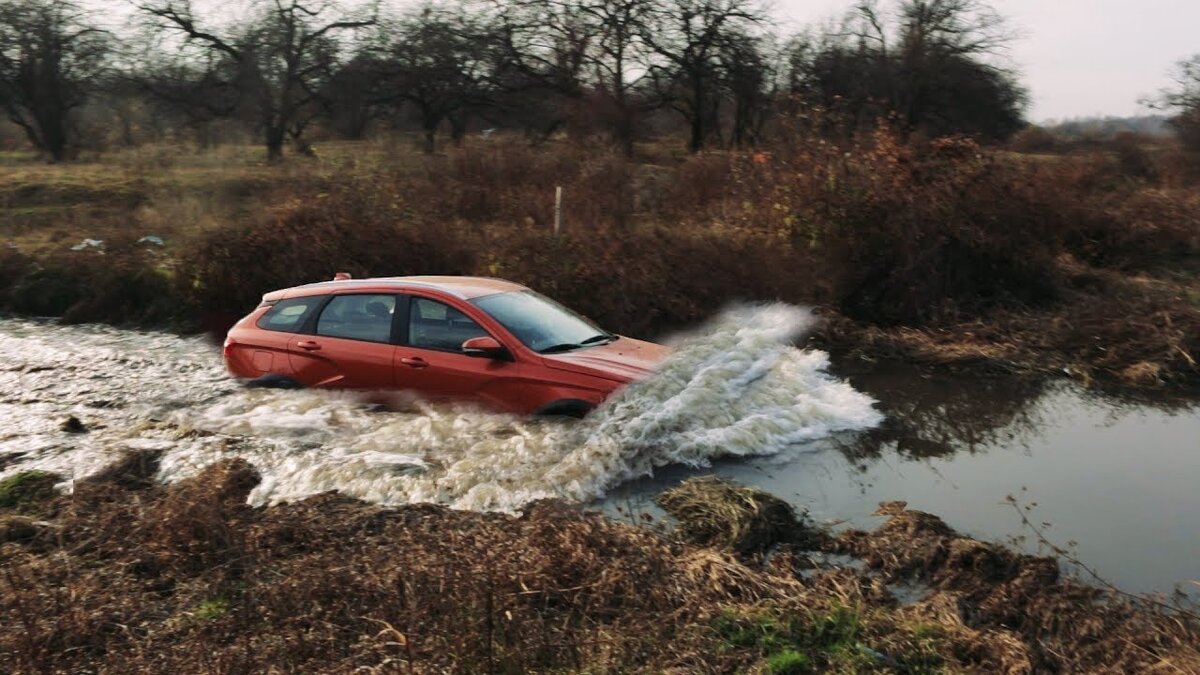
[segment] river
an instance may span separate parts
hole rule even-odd
[[[870,515],[881,500],[907,500],[909,507],[934,512],[964,533],[1038,552],[1046,549],[1005,498],[1011,496],[1049,540],[1066,548],[1122,588],[1136,592],[1200,592],[1200,503],[1200,409],[1193,403],[1165,400],[1124,401],[1093,395],[1066,383],[1042,384],[1014,378],[937,375],[894,364],[836,364],[834,376],[825,353],[791,348],[790,342],[809,327],[810,316],[796,308],[778,305],[732,309],[692,334],[674,339],[675,355],[656,376],[621,393],[582,423],[528,420],[456,406],[435,406],[400,396],[366,396],[347,392],[246,390],[224,374],[218,350],[203,338],[13,319],[0,321],[0,477],[33,468],[58,472],[70,480],[85,477],[130,448],[162,451],[160,479],[176,481],[223,457],[245,457],[264,475],[250,501],[265,505],[332,489],[382,504],[437,502],[458,508],[511,511],[534,499],[557,496],[610,511],[654,511],[652,495],[692,474],[715,472],[784,496],[819,522],[868,527],[880,521]],[[65,424],[73,416],[84,429]]]

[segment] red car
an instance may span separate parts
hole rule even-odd
[[[428,399],[471,399],[490,407],[518,413],[583,416],[620,386],[648,375],[666,356],[665,347],[609,333],[567,308],[518,284],[496,279],[465,277],[405,277],[353,280],[340,272],[335,280],[267,293],[259,307],[230,329],[223,350],[229,372],[258,386],[289,386],[411,390]]]

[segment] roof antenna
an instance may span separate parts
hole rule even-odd
[[[336,272],[334,276],[333,281],[344,281],[352,279],[352,275],[347,272]]]

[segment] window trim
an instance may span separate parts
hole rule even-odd
[[[407,313],[408,300],[401,294],[385,292],[377,292],[364,291],[349,293],[333,293],[326,295],[316,311],[306,322],[304,334],[319,338],[345,340],[370,344],[399,345],[397,329],[398,318],[402,305]],[[348,296],[378,296],[393,297],[395,300],[390,331],[388,339],[383,341],[373,340],[344,336],[319,334],[318,329],[320,317],[335,298]],[[406,338],[407,326],[404,330]]]

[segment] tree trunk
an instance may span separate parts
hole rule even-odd
[[[467,133],[468,125],[468,120],[466,116],[451,116],[449,119],[451,127],[451,136],[453,141],[456,146],[461,146]]]
[[[424,152],[429,155],[434,154],[436,147],[436,134],[442,120],[441,116],[431,112],[424,112],[423,117],[424,141]]]
[[[286,132],[282,129],[269,129],[267,133],[266,144],[268,161],[272,163],[277,163],[282,161],[284,156],[283,154]]]
[[[626,158],[632,158],[634,154],[634,125],[632,112],[624,102],[619,102],[620,109],[618,112],[619,115],[616,127],[616,139],[622,150]]]
[[[44,149],[50,156],[54,163],[58,163],[67,159],[67,135],[62,120],[55,118],[45,122],[41,134],[44,140]]]
[[[691,122],[691,129],[689,145],[689,152],[696,153],[702,150],[704,145],[704,112],[693,115]]]
[[[690,152],[696,153],[702,150],[705,142],[705,119],[708,112],[705,107],[705,99],[703,87],[697,79],[693,81],[693,97],[691,114],[691,129],[689,147]]]

